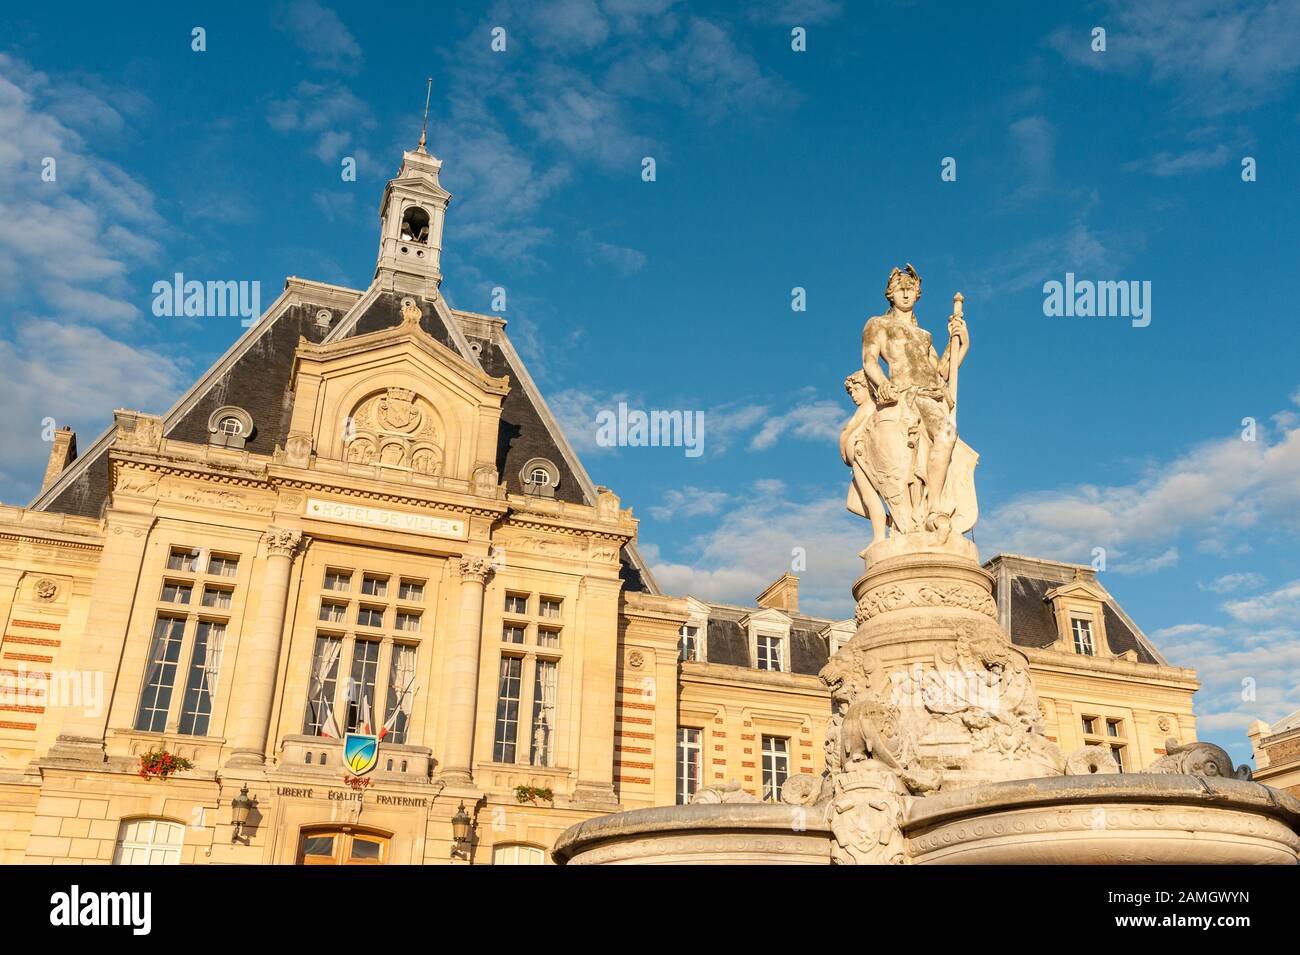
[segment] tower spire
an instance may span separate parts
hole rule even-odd
[[[428,77],[427,81],[426,98],[422,130],[417,149],[421,152],[426,152],[425,148],[427,139],[427,127],[428,113],[431,94],[432,77]]]

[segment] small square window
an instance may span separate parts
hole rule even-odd
[[[1097,721],[1095,717],[1082,717],[1082,727],[1084,735],[1096,735],[1096,723]]]
[[[191,573],[196,572],[199,553],[197,549],[190,549],[178,547],[173,547],[169,554],[167,566],[169,570]]]
[[[342,592],[346,592],[350,590],[350,586],[352,575],[351,571],[328,569],[325,574],[323,589],[331,591]]]
[[[757,653],[757,669],[780,672],[784,670],[783,659],[783,640],[778,636],[759,634],[756,641]]]
[[[525,640],[525,631],[523,627],[512,625],[506,625],[503,629],[503,642],[517,644],[523,644]]]
[[[538,647],[555,649],[560,647],[561,636],[560,631],[551,629],[539,628],[537,635]]]
[[[363,576],[362,594],[369,596],[383,597],[387,595],[388,578],[374,575],[367,574]]]
[[[505,597],[505,613],[525,615],[528,613],[528,596],[507,593]]]
[[[223,609],[229,609],[232,601],[232,590],[224,588],[215,588],[211,586],[205,586],[202,597],[202,606],[206,608]]]
[[[167,581],[163,586],[161,599],[165,602],[184,604],[189,604],[193,587],[189,584]]]
[[[400,582],[398,595],[400,600],[415,601],[421,601],[424,597],[424,582],[422,581],[403,578]]]
[[[419,632],[421,621],[421,613],[417,612],[396,612],[396,619],[395,628],[400,631],[411,632]]]
[[[328,601],[322,601],[320,607],[318,619],[322,621],[339,623],[345,621],[347,604],[336,603]]]
[[[358,607],[357,622],[358,626],[377,628],[382,628],[383,624],[384,612],[382,608],[366,607]]]
[[[209,559],[207,573],[211,575],[226,577],[235,577],[239,558],[219,555],[214,555]]]
[[[1107,736],[1119,738],[1122,735],[1120,731],[1121,724],[1121,720],[1107,720]]]
[[[540,598],[539,609],[539,615],[544,618],[553,619],[559,619],[561,616],[561,607],[562,601],[557,598],[544,598]]]

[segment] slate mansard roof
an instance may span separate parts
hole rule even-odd
[[[984,568],[995,576],[994,596],[999,608],[999,621],[1006,627],[1015,645],[1028,648],[1047,648],[1057,642],[1057,630],[1053,610],[1045,594],[1075,578],[1076,571],[1088,572],[1088,567],[1000,554],[986,563]],[[705,650],[705,663],[753,668],[744,617],[761,609],[707,603],[709,611]],[[815,676],[826,663],[830,652],[828,628],[842,621],[787,612],[791,620],[789,664],[791,672]],[[1132,650],[1140,663],[1164,665],[1168,662],[1095,578],[1089,581],[1107,594],[1103,607],[1106,636],[1112,653],[1118,656]]]
[[[252,416],[255,431],[245,446],[252,454],[269,455],[287,442],[293,396],[290,388],[294,357],[301,337],[315,344],[367,334],[401,324],[401,295],[371,287],[366,293],[290,278],[282,295],[266,312],[164,417],[164,436],[194,443],[209,441],[208,422],[214,410],[225,405],[239,406]],[[490,338],[477,338],[472,348],[461,324],[476,327],[471,313],[454,313],[441,298],[420,300],[424,332],[493,376],[510,375],[511,387],[503,405],[496,461],[499,477],[510,493],[524,494],[519,472],[534,456],[548,459],[560,473],[555,498],[572,503],[595,505],[595,489],[505,334],[502,321]],[[112,425],[31,504],[31,508],[94,518],[101,515],[109,494],[108,450],[115,429]],[[622,575],[628,589],[658,592],[633,544],[624,550]],[[317,317],[323,308],[331,313],[328,325],[319,324]]]

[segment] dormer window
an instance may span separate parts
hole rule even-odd
[[[542,497],[553,498],[559,482],[559,471],[555,464],[546,458],[533,458],[526,463],[519,473],[519,477],[525,494]]]
[[[1091,620],[1076,617],[1071,619],[1071,629],[1073,637],[1075,652],[1081,655],[1092,656],[1096,655],[1096,649]]]
[[[405,211],[403,215],[400,236],[403,241],[409,241],[424,244],[428,242],[430,219],[428,212],[418,206],[412,206]]]
[[[209,440],[213,446],[237,449],[243,449],[247,441],[252,437],[254,430],[252,418],[244,409],[233,406],[224,406],[217,409],[210,415],[208,424]]]
[[[700,658],[699,651],[699,627],[683,625],[679,632],[679,662],[698,662]]]
[[[781,636],[759,633],[756,639],[756,661],[758,669],[779,672],[784,672],[784,642]]]

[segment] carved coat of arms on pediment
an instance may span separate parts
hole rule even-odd
[[[441,475],[443,463],[443,437],[436,423],[438,416],[430,404],[409,388],[391,387],[362,401],[344,425],[344,443],[346,460],[351,463],[408,469],[431,475]]]

